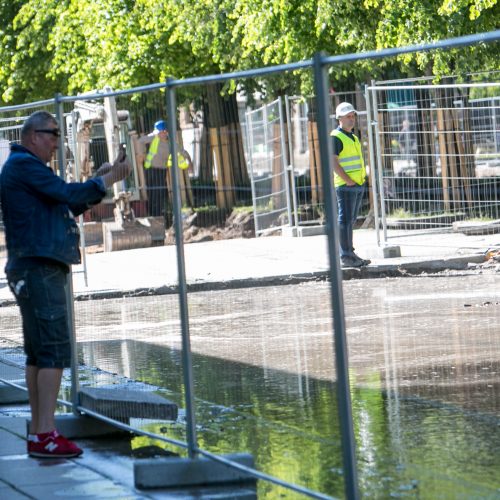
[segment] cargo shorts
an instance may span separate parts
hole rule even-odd
[[[23,329],[24,349],[26,356],[26,364],[40,368],[66,368],[71,366],[71,352],[70,333],[68,321],[68,309],[66,292],[67,284],[67,272],[64,267],[55,263],[42,263],[35,267],[19,270],[7,271],[7,277],[9,286],[20,308]]]

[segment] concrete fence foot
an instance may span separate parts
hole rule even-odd
[[[380,248],[378,253],[378,257],[385,258],[383,259],[397,258],[401,257],[401,251],[400,246],[394,245],[388,245]]]
[[[247,483],[257,481],[254,477],[242,471],[237,470],[205,457],[193,459],[178,457],[167,457],[169,458],[137,460],[134,464],[134,479],[136,487],[142,489],[187,487],[189,486],[218,485],[232,483]],[[254,467],[253,457],[249,454],[239,453],[235,454],[224,455],[224,458],[248,467]]]
[[[6,384],[0,384],[0,404],[4,405],[9,404],[19,404],[28,402],[28,395],[27,390],[25,390],[10,386]],[[19,382],[20,386],[22,383],[24,386],[24,382]]]

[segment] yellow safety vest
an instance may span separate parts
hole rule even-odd
[[[154,157],[158,152],[160,141],[159,137],[155,136],[150,144],[148,152],[146,159],[144,163],[144,168],[148,169],[152,167],[152,162]],[[178,152],[178,164],[179,168],[183,170],[188,169],[189,165],[186,159]],[[165,167],[170,168],[172,165],[172,160],[170,154]]]
[[[331,132],[331,136],[338,137],[342,142],[343,148],[339,156],[339,162],[340,166],[351,179],[358,184],[361,185],[365,182],[366,174],[366,170],[362,153],[361,144],[357,136],[353,135],[354,141],[342,131],[338,129]],[[347,184],[336,172],[334,172],[334,186],[337,187]]]

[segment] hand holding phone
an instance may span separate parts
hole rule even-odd
[[[127,156],[126,149],[126,145],[125,143],[121,143],[119,147],[119,151],[117,159],[118,162],[124,162]]]
[[[102,176],[102,178],[105,184],[106,188],[110,187],[115,183],[124,179],[129,176],[132,170],[131,164],[127,158],[125,144],[120,144],[118,155],[111,168],[109,172]]]

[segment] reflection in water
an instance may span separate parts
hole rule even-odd
[[[364,498],[467,499],[500,498],[500,347],[498,328],[500,300],[494,276],[360,280],[344,282],[354,422],[357,445],[360,486]],[[337,497],[343,497],[342,468],[336,407],[335,378],[328,285],[322,283],[189,294],[190,329],[193,354],[199,445],[214,452],[247,451],[253,454],[259,469],[276,476]],[[177,296],[164,296],[76,303],[76,314],[81,362],[104,371],[123,375],[161,388],[160,392],[183,406],[183,394]],[[174,437],[184,437],[182,424],[144,423],[148,429]],[[259,498],[278,498],[275,486],[259,483]],[[96,385],[109,382],[102,372],[89,372],[89,380]],[[138,438],[138,446],[146,445],[145,438]],[[285,491],[284,498],[295,498],[294,494]]]

